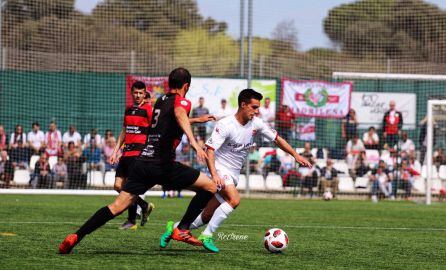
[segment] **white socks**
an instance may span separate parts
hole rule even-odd
[[[217,208],[212,217],[208,225],[202,234],[210,236],[214,235],[213,234],[217,229],[229,215],[234,209],[226,202],[224,202]],[[199,216],[200,218],[201,220],[201,216]]]

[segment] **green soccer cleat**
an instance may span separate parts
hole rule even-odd
[[[166,225],[166,231],[161,235],[160,240],[160,248],[166,248],[171,239],[171,237],[173,233],[174,227],[173,229],[174,223],[173,221],[168,221]]]
[[[209,251],[214,253],[218,253],[219,251],[219,250],[215,245],[213,237],[211,236],[201,234],[198,239],[199,240],[203,243],[204,248]]]

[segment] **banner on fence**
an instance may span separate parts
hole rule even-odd
[[[352,107],[356,112],[357,117],[359,124],[359,128],[363,128],[365,129],[371,126],[378,128],[381,126],[385,112],[389,110],[389,103],[393,100],[396,104],[396,109],[402,113],[403,117],[403,129],[415,129],[416,125],[416,94],[406,93],[391,93],[387,92],[383,93],[377,92],[354,92],[352,96]]]
[[[342,118],[347,114],[350,107],[350,103],[352,88],[352,84],[349,82],[335,83],[320,81],[298,81],[287,79],[282,79],[282,104],[289,106],[292,111],[298,116],[322,118]]]
[[[316,130],[315,117],[311,118],[306,122],[299,122],[298,125],[298,139],[304,141],[315,141],[316,139]]]

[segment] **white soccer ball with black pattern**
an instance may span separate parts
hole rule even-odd
[[[267,250],[273,253],[279,253],[286,249],[288,245],[289,242],[287,234],[281,229],[277,228],[272,228],[274,229],[269,229],[266,233],[264,239],[264,245]]]
[[[324,191],[323,198],[325,201],[329,201],[329,200],[333,199],[333,195],[330,191],[326,191],[325,193]]]

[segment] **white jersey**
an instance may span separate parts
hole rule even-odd
[[[234,114],[218,121],[213,131],[211,136],[206,143],[206,146],[211,149],[215,150],[215,159],[216,167],[223,167],[231,171],[239,173],[242,168],[249,151],[254,142],[254,137],[257,133],[269,141],[275,140],[277,136],[277,132],[269,127],[269,126],[258,117],[254,117],[253,119],[243,126],[237,120]]]

